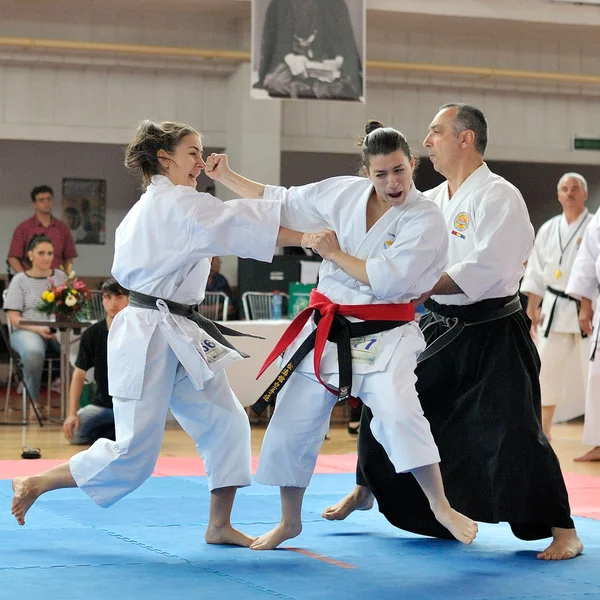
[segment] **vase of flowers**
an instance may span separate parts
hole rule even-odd
[[[38,310],[43,313],[55,316],[56,321],[69,322],[82,321],[90,317],[92,307],[90,291],[84,282],[76,276],[76,272],[70,269],[67,273],[67,280],[59,285],[55,285],[53,280],[49,277],[50,287],[48,290],[44,291],[41,297],[41,302],[38,306]]]

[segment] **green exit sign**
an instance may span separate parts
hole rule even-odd
[[[600,151],[600,137],[575,137],[573,141],[573,150],[587,150]]]

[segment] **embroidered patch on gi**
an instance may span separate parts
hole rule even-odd
[[[384,243],[384,249],[386,249],[390,247],[393,243],[395,238],[395,235],[391,233],[387,233],[389,234],[387,235],[391,237],[391,239],[388,238]]]
[[[455,218],[454,225],[455,229],[459,232],[463,232],[469,227],[470,219],[466,212],[460,212]]]
[[[465,235],[462,234],[455,230],[452,230],[451,234],[462,239],[466,239]]]

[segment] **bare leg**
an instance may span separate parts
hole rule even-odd
[[[437,520],[449,530],[456,539],[466,544],[471,544],[477,535],[478,527],[477,523],[453,509],[450,505],[445,495],[439,466],[437,463],[417,468],[411,471],[413,475],[423,490],[429,502],[431,508]]]
[[[542,428],[544,433],[549,441],[551,440],[551,432],[552,422],[556,407],[555,404],[551,406],[542,406]]]
[[[281,487],[280,491],[282,511],[282,517],[280,523],[273,529],[257,538],[250,547],[253,550],[268,550],[276,548],[284,541],[298,536],[302,530],[301,513],[303,498],[306,488],[292,487]]]
[[[583,552],[583,545],[579,538],[575,529],[568,529],[553,527],[552,529],[553,541],[545,550],[537,555],[537,558],[541,560],[565,560],[574,558]]]
[[[583,455],[574,459],[575,462],[591,462],[600,461],[600,446],[596,446]]]
[[[321,516],[328,520],[343,520],[349,515],[356,510],[369,510],[373,507],[374,501],[373,495],[367,486],[356,485],[353,491],[333,506],[328,507],[323,511]]]
[[[211,494],[209,521],[205,535],[205,541],[210,544],[228,544],[249,547],[255,539],[232,527],[230,518],[237,487],[224,487],[213,490]]]
[[[68,462],[52,468],[38,475],[26,477],[18,477],[13,480],[12,485],[14,493],[11,512],[15,517],[19,525],[25,525],[25,515],[40,495],[51,490],[67,488],[77,487],[76,483],[71,473]]]

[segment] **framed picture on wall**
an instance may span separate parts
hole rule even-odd
[[[62,197],[63,219],[69,227],[75,243],[82,244],[105,245],[105,212],[106,190],[106,180],[92,179],[78,179],[62,178]]]

